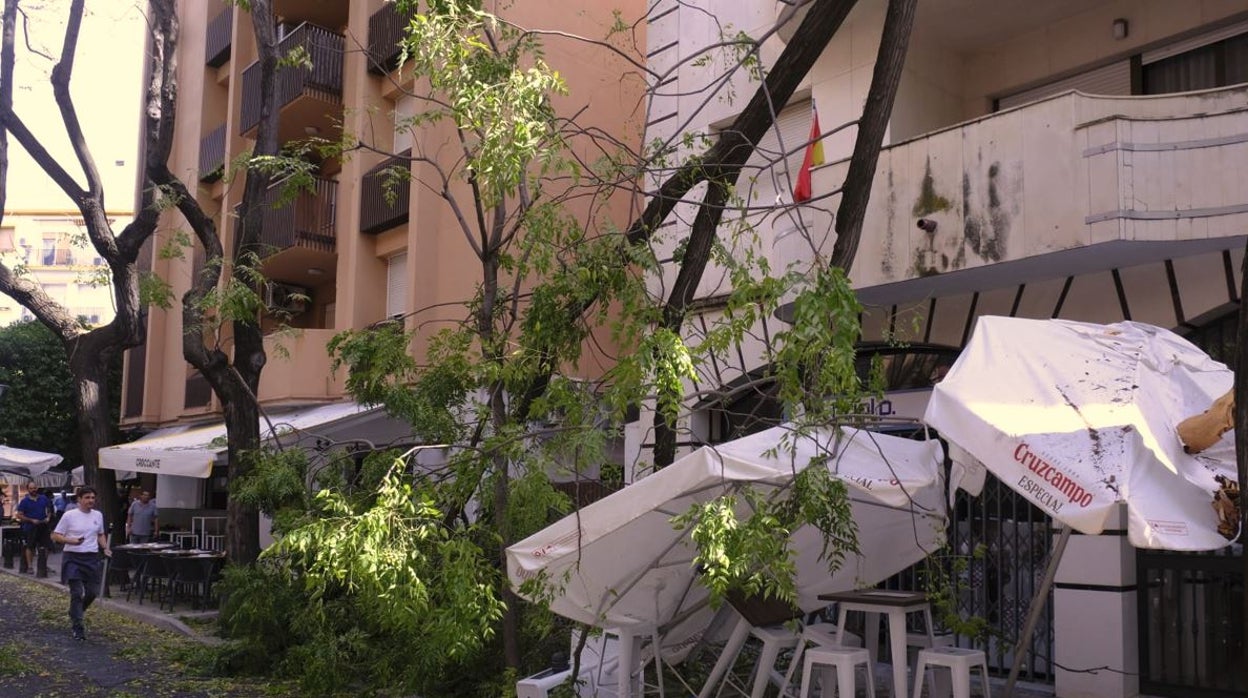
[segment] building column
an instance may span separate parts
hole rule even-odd
[[[1134,698],[1139,695],[1138,623],[1135,551],[1127,539],[1125,505],[1120,505],[1101,535],[1072,534],[1058,569],[1053,591],[1054,623],[1055,686],[1057,698]]]

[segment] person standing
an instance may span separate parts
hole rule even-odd
[[[46,550],[52,548],[49,536],[49,523],[51,512],[51,505],[47,497],[40,492],[36,483],[31,481],[26,484],[27,493],[18,504],[15,516],[20,523],[24,542],[24,555],[26,572],[30,574],[35,574],[34,555],[37,547],[42,547]]]
[[[153,541],[158,530],[158,505],[153,501],[151,492],[144,490],[139,493],[138,498],[133,500],[129,508],[126,521],[126,535],[129,543],[147,543]]]
[[[82,641],[86,640],[83,616],[97,596],[101,580],[100,551],[106,556],[111,556],[102,514],[94,509],[97,493],[92,487],[83,487],[79,490],[76,509],[67,510],[58,523],[52,535],[53,540],[65,545],[61,567],[62,580],[70,589],[69,615],[73,640]]]

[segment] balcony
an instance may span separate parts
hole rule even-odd
[[[226,126],[223,124],[203,137],[200,142],[198,171],[199,181],[205,183],[211,183],[219,180],[223,177],[226,140]]]
[[[882,305],[988,289],[1157,262],[1170,258],[1243,247],[1248,221],[1248,196],[1232,174],[1248,162],[1248,87],[1242,86],[1196,92],[1144,97],[1092,96],[1073,91],[936,131],[882,150],[852,278],[865,304]],[[842,161],[819,168],[814,173],[814,193],[831,192],[842,184],[849,163]],[[779,256],[796,258],[797,250],[778,251]],[[820,204],[835,210],[838,196]]]
[[[284,142],[312,133],[329,133],[342,116],[344,37],[315,25],[305,23],[296,27],[281,40],[279,47],[280,55],[284,58],[301,49],[309,62],[300,61],[298,65],[284,65],[278,68],[275,87],[277,108],[282,115],[279,130],[279,139]],[[243,70],[240,126],[244,136],[252,137],[260,119],[260,69],[257,61]]]
[[[410,195],[410,177],[395,169],[406,169],[410,175],[410,148],[370,169],[361,179],[360,224],[361,232],[367,234],[378,234],[407,222],[409,217]]]
[[[302,248],[323,253],[334,254],[336,245],[336,226],[335,222],[337,181],[316,178],[312,189],[300,191],[291,200],[283,202],[284,188],[280,183],[271,186],[261,204],[263,215],[261,243],[279,252],[293,248]]]
[[[369,18],[368,39],[369,72],[380,75],[393,71],[399,67],[399,59],[402,52],[399,44],[404,37],[406,28],[413,16],[412,12],[401,12],[393,2],[387,2]]]
[[[305,329],[287,333],[270,335],[265,338],[265,349],[268,360],[262,373],[258,393],[259,400],[263,403],[303,400],[327,400],[341,397],[344,393],[345,372],[339,370],[336,375],[332,370],[327,345],[337,331],[331,329]]]
[[[224,10],[208,23],[206,33],[205,64],[210,67],[219,67],[223,65],[230,59],[232,43],[233,13],[233,5],[227,5]]]

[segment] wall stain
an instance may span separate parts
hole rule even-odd
[[[885,235],[881,267],[884,278],[892,278],[895,258],[894,239],[893,233],[896,216],[896,190],[894,184],[894,173],[890,166],[887,176],[888,195],[886,201],[886,216]]]
[[[1002,205],[1001,192],[1003,183],[1000,174],[1000,163],[994,162],[988,169],[989,219],[993,233],[992,238],[984,242],[981,254],[986,258],[998,263],[1002,259],[1004,244],[1010,231],[1011,221],[1009,213]]]
[[[936,212],[950,210],[951,202],[945,197],[938,194],[935,189],[930,154],[926,159],[925,172],[921,185],[920,193],[913,206],[912,213],[915,218],[926,216]]]
[[[1003,176],[1000,162],[992,162],[987,169],[987,212],[978,212],[974,208],[971,172],[963,172],[963,188],[964,234],[966,245],[980,258],[995,262],[1001,261],[1005,252],[1005,245],[1012,226],[1012,213],[1017,207],[1012,205],[1012,197],[1017,195],[1022,182],[1011,183]]]

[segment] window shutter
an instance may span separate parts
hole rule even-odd
[[[1123,60],[1059,80],[1001,97],[997,101],[997,110],[1003,110],[1048,97],[1074,89],[1088,94],[1107,95],[1131,95],[1131,76],[1130,61]]]
[[[811,126],[812,114],[811,101],[804,100],[787,107],[777,115],[776,122],[765,134],[752,154],[738,181],[738,193],[743,197],[752,197],[752,201],[746,201],[750,205],[768,205],[773,204],[777,193],[783,194],[785,201],[791,201],[791,192],[803,160]],[[788,153],[784,161],[778,160],[783,151]],[[780,150],[782,139],[784,151]],[[827,124],[820,124],[826,130]]]
[[[404,315],[407,311],[407,253],[403,252],[392,256],[387,259],[387,281],[386,314],[388,318],[397,315]]]

